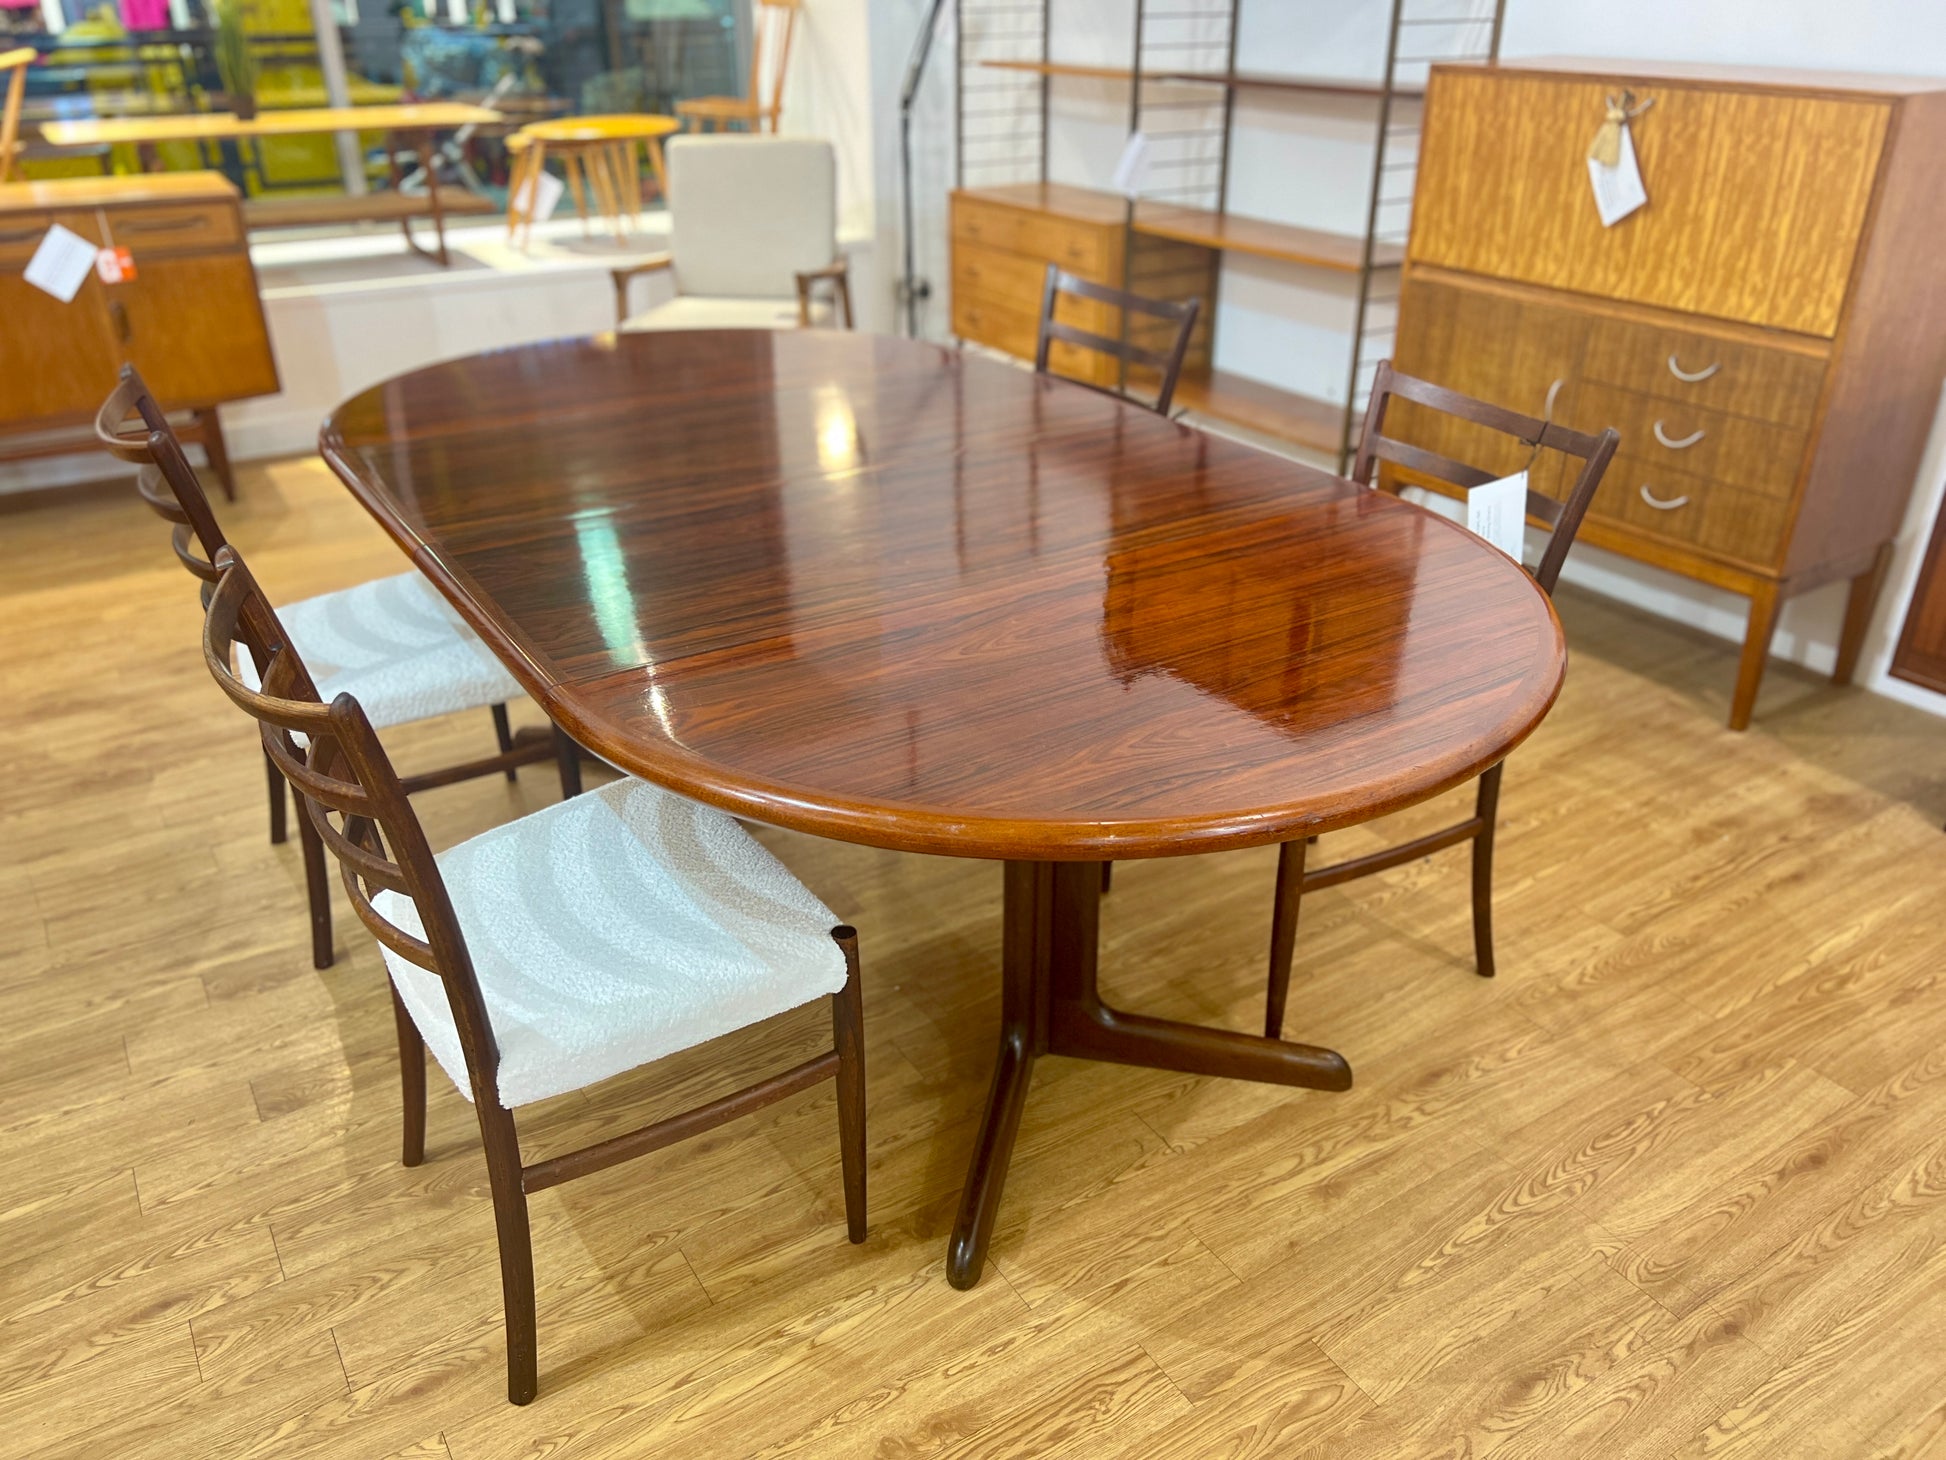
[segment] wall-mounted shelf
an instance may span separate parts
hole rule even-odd
[[[1051,56],[1050,0],[961,0],[955,11],[960,72],[954,290],[966,285],[975,302],[954,312],[955,332],[1023,357],[1030,354],[1043,267],[1049,262],[1105,284],[1161,299],[1201,298],[1204,308],[1176,399],[1194,412],[1348,461],[1377,362],[1390,354],[1416,174],[1417,136],[1430,63],[1492,61],[1497,55],[1506,0],[1391,0],[1381,65],[1373,79],[1243,69],[1238,49],[1240,0],[1130,0],[1131,42],[1123,65],[1066,63]],[[1231,207],[1231,148],[1241,101],[1251,96],[1370,100],[1370,107],[1350,107],[1362,131],[1369,111],[1371,163],[1361,231],[1345,233],[1244,215]],[[1326,390],[1317,359],[1289,359],[1288,383],[1336,397],[1328,400],[1213,368],[1219,337],[1246,314],[1217,308],[1226,261],[1246,257],[1330,272],[1334,300],[1352,296],[1344,395]],[[1115,83],[1127,97],[1127,134],[1145,137],[1147,162],[1133,200],[1112,192],[1050,184],[1051,97],[1061,80]],[[1288,348],[1309,350],[1312,330],[1299,330]],[[997,215],[996,208],[1038,210],[1039,218]]]
[[[1364,238],[1210,210],[1149,201],[1138,203],[1132,225],[1136,232],[1214,249],[1356,274],[1364,267]],[[1374,247],[1373,267],[1395,267],[1404,259],[1402,246],[1383,242]]]
[[[1338,450],[1343,414],[1342,406],[1222,371],[1212,371],[1206,375],[1186,375],[1179,381],[1174,404],[1211,419],[1236,425],[1312,450],[1329,453]]]
[[[1236,90],[1261,90],[1377,98],[1387,94],[1383,83],[1350,78],[1312,77],[1266,73],[1160,69],[1141,72],[1143,81],[1225,86]],[[1030,60],[984,60],[982,66],[1038,75],[1128,82],[1135,76],[1130,68]],[[1394,87],[1393,96],[1423,96],[1423,87]]]

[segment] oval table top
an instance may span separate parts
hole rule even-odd
[[[1421,508],[1061,381],[921,342],[843,332],[733,330],[606,335],[502,350],[414,371],[353,397],[324,424],[325,458],[558,722],[612,764],[736,814],[821,835],[904,850],[1023,860],[1109,860],[1262,844],[1364,820],[1459,784],[1501,758],[1539,723],[1562,684],[1566,648],[1550,602],[1517,565],[1455,524]]]

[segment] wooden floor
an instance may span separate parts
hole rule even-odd
[[[73,492],[0,515],[0,1454],[99,1457],[1116,1456],[1903,1457],[1946,1456],[1946,723],[1775,666],[1752,733],[1721,729],[1735,650],[1580,595],[1563,595],[1575,660],[1560,708],[1510,766],[1503,809],[1499,980],[1471,975],[1463,852],[1309,901],[1286,1031],[1345,1051],[1358,1084],[1335,1097],[1049,1060],[1037,1076],[985,1281],[968,1294],[948,1288],[942,1258],[997,1025],[999,869],[766,835],[784,859],[864,935],[870,1074],[872,1240],[846,1245],[830,1090],[534,1200],[543,1392],[531,1409],[506,1405],[492,1219],[471,1107],[436,1084],[427,1165],[401,1168],[392,1027],[378,954],[339,901],[337,967],[309,968],[296,847],[266,844],[258,752],[194,655],[198,610],[160,525],[124,489]],[[1272,852],[1123,866],[1104,910],[1108,983],[1125,1006],[1248,1030],[1259,1017]],[[248,471],[231,528],[274,595],[290,599],[402,567],[397,554],[315,462]],[[525,1124],[533,1154],[746,1075],[753,1043],[740,1040],[544,1108]],[[547,767],[422,798],[436,846],[554,799]],[[491,745],[486,713],[396,737],[404,764]],[[778,1022],[805,1051],[822,1037],[814,1010]],[[1362,830],[1327,838],[1334,853],[1376,842]]]

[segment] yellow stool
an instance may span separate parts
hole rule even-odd
[[[666,201],[667,185],[661,139],[680,130],[681,123],[666,115],[641,114],[573,117],[530,124],[508,138],[507,147],[514,160],[509,175],[508,238],[524,248],[532,237],[531,193],[536,190],[550,150],[562,159],[564,181],[573,197],[584,237],[589,235],[590,213],[598,213],[608,224],[618,242],[624,242],[629,220],[641,212],[642,198],[635,150],[638,143],[645,146],[657,185]]]

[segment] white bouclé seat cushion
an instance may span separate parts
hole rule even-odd
[[[795,297],[771,299],[678,296],[626,320],[620,327],[625,332],[732,328],[789,329],[799,325],[798,306]],[[826,300],[814,300],[811,311],[813,325],[830,323],[831,309]]]
[[[498,1090],[503,1105],[514,1107],[578,1089],[842,989],[846,960],[830,933],[839,920],[731,817],[636,779],[624,779],[482,834],[437,856],[481,988],[500,1055]],[[384,949],[390,975],[431,1051],[461,1091],[471,1098],[466,1066],[442,979]],[[415,905],[402,894],[382,891],[373,904],[384,918],[416,936],[424,931]]]
[[[517,699],[523,694],[518,682],[421,574],[409,572],[279,607],[276,612],[326,703],[347,691],[358,700],[374,727],[380,729]],[[254,690],[260,687],[254,664],[242,653],[237,666],[241,681]]]

